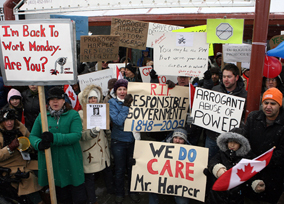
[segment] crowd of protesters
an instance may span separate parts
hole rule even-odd
[[[98,204],[95,192],[95,175],[102,171],[108,193],[114,195],[116,204],[123,203],[126,194],[135,202],[140,203],[139,193],[130,192],[132,162],[135,140],[133,133],[124,131],[124,122],[129,112],[129,108],[133,100],[132,95],[127,93],[128,82],[142,82],[141,77],[136,66],[128,62],[128,66],[119,68],[124,79],[109,79],[108,84],[108,94],[104,97],[100,86],[91,84],[81,91],[78,84],[72,84],[74,92],[78,95],[78,99],[83,108],[84,103],[109,103],[109,114],[111,122],[111,130],[102,130],[97,127],[83,131],[83,110],[75,111],[69,103],[61,86],[49,87],[47,90],[47,113],[48,131],[43,133],[37,86],[31,85],[26,89],[22,91],[16,87],[5,87],[1,76],[0,81],[0,166],[11,168],[13,174],[20,170],[24,173],[29,173],[23,180],[22,184],[14,185],[17,190],[19,196],[25,195],[32,196],[36,203],[48,203],[43,194],[43,189],[48,189],[48,182],[45,149],[51,149],[57,201],[63,204]],[[196,126],[192,124],[193,118],[188,114],[186,125],[170,132],[151,132],[143,135],[152,140],[182,144],[203,146],[209,149],[209,160],[208,169],[203,170],[207,177],[206,198],[206,203],[279,203],[284,202],[284,195],[282,198],[284,175],[284,126],[283,97],[284,89],[283,80],[280,75],[274,78],[263,77],[263,83],[259,109],[250,113],[245,123],[243,114],[241,127],[222,134]],[[192,79],[182,76],[177,77],[177,84],[171,81],[166,82],[171,89],[177,86],[191,86],[191,96],[190,107],[192,107],[195,87],[200,87],[223,93],[246,98],[249,84],[249,69],[240,70],[236,65],[228,63],[222,67],[222,53],[218,52],[214,60],[208,62],[208,68],[202,79]],[[231,168],[243,158],[252,159],[273,147],[276,147],[268,166],[254,177],[243,184],[228,191],[222,192],[212,191],[212,184],[225,172]],[[30,151],[31,162],[24,160],[19,149],[18,138],[23,136],[29,138],[31,146]],[[137,66],[154,65],[148,48],[142,52],[142,57],[137,61]],[[78,71],[82,74],[99,70],[97,64],[80,64]],[[190,204],[190,199],[176,196],[174,201],[178,204]],[[149,193],[149,204],[159,203],[158,195],[154,193]],[[153,67],[150,74],[152,83],[158,83],[158,77]],[[102,69],[107,69],[110,61],[102,62]],[[125,187],[125,177],[128,181]]]

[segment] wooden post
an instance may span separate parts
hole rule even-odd
[[[239,75],[241,76],[242,75],[242,71],[241,62],[237,62],[237,66],[239,69]]]
[[[128,60],[128,48],[126,48],[126,54],[125,67],[127,66]]]
[[[50,148],[46,149],[45,148],[46,165],[47,169],[49,186],[51,203],[53,204],[57,204],[56,194],[55,190],[55,186],[53,170],[52,159],[51,152]],[[48,131],[47,115],[46,110],[46,104],[45,95],[44,86],[38,86],[39,99],[41,116],[42,128],[42,130],[43,132]]]

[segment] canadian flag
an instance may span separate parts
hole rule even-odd
[[[259,172],[269,164],[271,158],[273,153],[274,147],[269,150],[261,155],[257,157],[252,160],[246,159],[241,159],[240,162],[220,176],[214,184],[212,188],[212,190],[217,191],[224,191],[229,190],[243,183],[251,178]]]
[[[117,65],[116,66],[117,80],[122,79],[123,79],[122,73],[120,71]]]
[[[74,91],[71,85],[64,85],[64,91],[67,95],[70,101],[71,101],[72,107],[74,110],[79,111],[81,108],[78,98],[78,97]]]

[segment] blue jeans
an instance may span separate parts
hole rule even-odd
[[[133,159],[134,143],[135,142],[124,142],[113,139],[111,141],[111,147],[112,153],[114,157],[115,171],[115,184],[116,196],[120,196],[124,197],[124,181],[126,169],[127,169],[128,182],[129,186],[128,185],[128,190],[130,189],[131,179],[132,162],[130,161]]]
[[[150,193],[148,194],[149,196],[149,204],[157,204],[159,203],[158,194],[154,193]],[[190,199],[188,198],[177,196],[175,196],[175,200],[176,204],[188,204]]]

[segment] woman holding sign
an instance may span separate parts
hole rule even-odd
[[[124,176],[126,168],[127,167],[129,189],[130,189],[131,177],[131,168],[132,170],[131,158],[133,158],[134,144],[135,139],[134,138],[132,132],[124,132],[124,122],[129,112],[129,108],[133,99],[131,94],[127,94],[127,89],[128,81],[124,79],[119,79],[114,85],[114,90],[116,97],[109,100],[110,118],[113,125],[111,136],[111,149],[114,157],[115,169],[115,182],[116,198],[115,200],[117,204],[122,203],[125,194],[124,191]],[[130,198],[136,202],[141,201],[137,193],[129,193]]]

